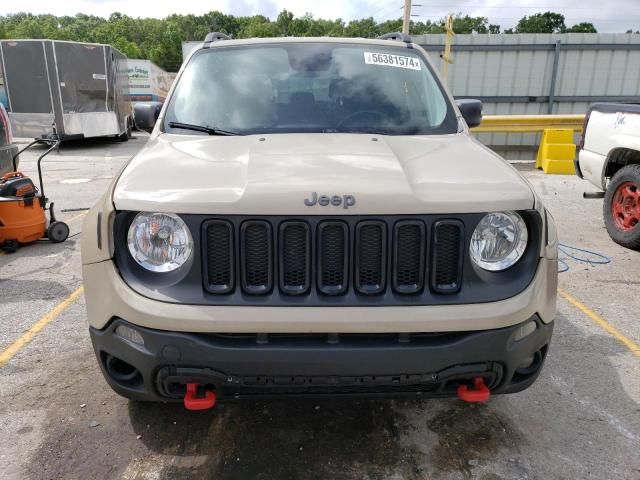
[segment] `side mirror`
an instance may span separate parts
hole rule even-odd
[[[134,104],[134,123],[137,128],[151,133],[159,116],[163,104],[159,102],[138,102]]]
[[[483,106],[482,101],[473,99],[461,99],[455,101],[461,113],[463,118],[467,124],[469,128],[476,127],[480,125],[482,118],[482,114]]]

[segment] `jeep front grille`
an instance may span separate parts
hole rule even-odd
[[[464,234],[463,222],[455,220],[437,220],[430,228],[419,218],[390,220],[359,218],[327,218],[307,220],[287,219],[253,219],[228,221],[224,219],[205,221],[203,227],[203,269],[205,273],[205,290],[216,295],[227,295],[238,289],[245,295],[264,296],[274,293],[288,297],[304,297],[311,294],[329,297],[337,297],[348,294],[404,297],[419,296],[428,289],[437,294],[450,294],[459,291],[462,281]]]

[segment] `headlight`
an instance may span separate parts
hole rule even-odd
[[[129,251],[136,262],[146,269],[155,272],[169,272],[175,270],[184,264],[191,256],[193,249],[193,241],[189,230],[181,218],[173,214],[141,212],[137,215],[129,228],[127,240]]]
[[[470,247],[470,255],[473,262],[481,268],[490,271],[499,271],[507,269],[515,264],[522,256],[527,246],[528,234],[526,225],[520,215],[515,212],[494,212],[484,216],[477,226],[472,235]]]

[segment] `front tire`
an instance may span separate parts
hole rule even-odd
[[[640,250],[640,165],[633,164],[621,168],[613,177],[606,191],[603,208],[605,225],[610,236],[615,242],[629,249]]]

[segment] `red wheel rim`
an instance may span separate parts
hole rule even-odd
[[[615,226],[620,230],[625,231],[629,231],[635,228],[640,221],[640,189],[638,185],[632,182],[624,182],[617,188],[612,197],[611,208],[612,215]]]

